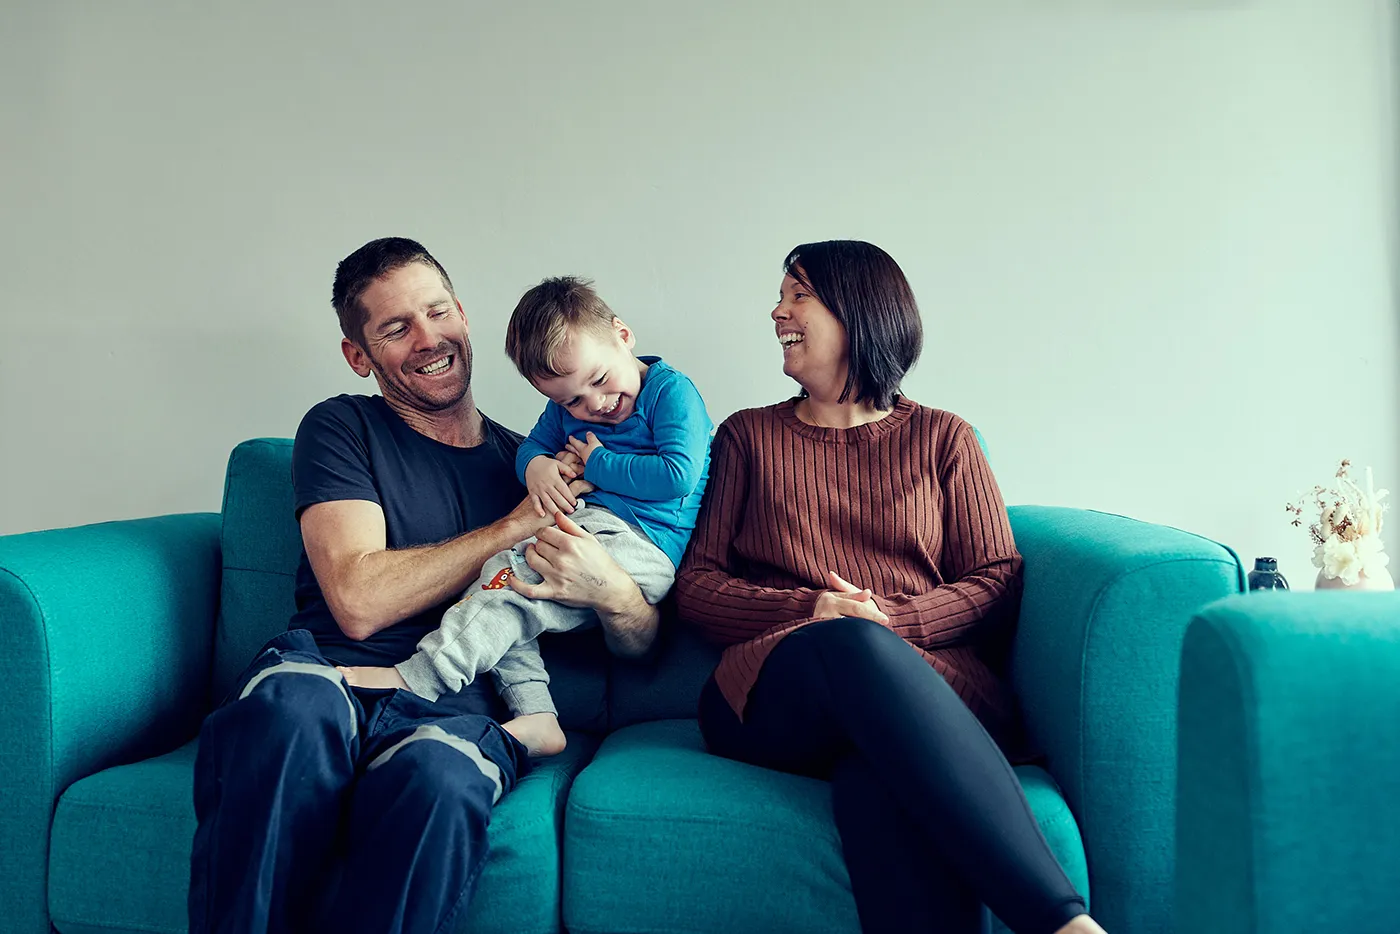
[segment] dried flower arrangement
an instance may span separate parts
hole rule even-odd
[[[1365,468],[1366,485],[1364,491],[1349,475],[1351,463],[1344,458],[1337,471],[1335,488],[1315,487],[1311,495],[1318,510],[1318,521],[1307,527],[1314,546],[1313,565],[1321,570],[1319,585],[1324,580],[1340,580],[1341,585],[1356,585],[1363,576],[1389,579],[1388,559],[1380,536],[1388,491],[1374,489],[1371,467]],[[1302,527],[1305,496],[1285,507],[1292,516],[1291,525]]]

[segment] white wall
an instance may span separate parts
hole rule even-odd
[[[925,311],[926,353],[905,387],[916,400],[960,412],[984,429],[1007,500],[1101,507],[1198,531],[1254,554],[1278,554],[1296,581],[1311,579],[1303,536],[1286,526],[1283,502],[1349,456],[1400,491],[1397,409],[1396,5],[1388,0],[1128,0],[902,4],[438,3],[410,13],[248,1],[221,12],[188,3],[92,4],[7,1],[0,15],[0,159],[0,533],[173,511],[218,509],[226,454],[241,438],[290,435],[308,406],[332,393],[368,390],[341,361],[329,293],[335,262],[369,238],[393,234],[422,239],[453,274],[473,324],[479,402],[492,414],[524,430],[541,405],[500,353],[505,320],[519,292],[547,274],[585,273],[640,334],[642,350],[663,353],[698,380],[715,418],[789,395],[768,318],[785,251],[799,241],[850,236],[879,242],[905,267]]]

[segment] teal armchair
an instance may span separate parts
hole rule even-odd
[[[1270,592],[1230,597],[1203,608],[1189,624],[1181,660],[1177,882],[1179,930],[1239,934],[1294,931],[1344,931],[1350,934],[1393,934],[1400,929],[1400,680],[1400,593]]]
[[[259,440],[241,444],[230,457],[221,513],[137,520],[0,538],[0,637],[9,649],[9,682],[0,695],[0,920],[15,934],[184,931],[189,851],[194,829],[192,774],[198,725],[263,640],[287,625],[299,540],[292,514],[289,440]],[[571,744],[566,754],[544,763],[499,804],[491,828],[492,852],[461,931],[521,934],[786,930],[847,934],[859,930],[825,784],[706,755],[694,717],[698,691],[719,653],[669,619],[656,657],[641,664],[610,657],[596,632],[563,634],[541,644]],[[1117,934],[1168,934],[1173,928],[1178,660],[1186,622],[1203,606],[1242,587],[1242,568],[1229,549],[1183,532],[1092,511],[1021,505],[1009,511],[1026,566],[1025,592],[1011,661],[1013,684],[1045,761],[1016,771],[1053,850],[1106,927]]]
[[[119,522],[0,538],[0,638],[7,651],[8,674],[0,702],[0,790],[0,919],[16,933],[49,932],[48,885],[51,864],[50,839],[55,807],[62,793],[76,782],[120,764],[168,751],[173,743],[193,736],[207,707],[208,670],[220,580],[218,515],[202,514]],[[95,859],[118,857],[118,852],[92,852]]]

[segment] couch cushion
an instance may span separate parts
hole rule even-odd
[[[640,723],[610,735],[575,783],[568,804],[564,850],[564,921],[572,934],[616,934],[620,932],[769,932],[776,930],[854,934],[859,926],[832,812],[828,783],[772,771],[708,755],[694,719]],[[1078,828],[1056,786],[1042,769],[1022,766],[1016,770],[1033,810],[1057,857],[1080,892],[1088,893],[1087,870]]]
[[[295,609],[294,578],[301,551],[299,528],[295,522],[291,476],[291,441],[286,439],[260,439],[241,443],[231,453],[225,479],[221,543],[223,566],[220,613],[215,642],[213,702],[217,704],[263,643],[285,628]]]
[[[197,740],[161,757],[104,771],[73,784],[58,802],[51,833],[49,907],[54,927],[62,934],[118,934],[122,932],[186,932],[191,843],[194,835],[193,774]],[[568,787],[596,746],[596,739],[573,732],[566,753],[538,765],[496,807],[490,829],[491,852],[469,912],[458,925],[459,932],[519,934],[559,932],[560,872],[559,846]]]
[[[695,717],[702,687],[720,660],[721,649],[703,640],[694,627],[677,620],[673,601],[668,600],[661,605],[663,613],[659,638],[661,644],[654,657],[639,661],[613,657],[608,702],[609,729],[613,730],[640,722],[663,719],[689,719]]]
[[[300,531],[295,521],[291,468],[292,441],[285,439],[256,439],[239,444],[229,458],[224,496],[222,538],[223,572],[219,621],[216,632],[212,703],[218,704],[263,643],[285,628],[295,609],[294,596],[295,575],[301,554]],[[551,686],[565,729],[599,731],[606,727],[606,650],[598,631],[546,635],[540,638],[541,654],[551,677]]]

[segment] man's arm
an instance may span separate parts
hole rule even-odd
[[[613,654],[630,658],[641,657],[649,651],[655,642],[659,629],[660,613],[656,606],[647,603],[643,595],[632,579],[624,574],[625,582],[631,587],[618,587],[613,601],[606,607],[597,608],[607,647]]]
[[[314,574],[337,624],[348,637],[359,642],[415,614],[456,597],[475,580],[487,558],[534,534],[541,525],[554,522],[553,517],[539,519],[527,499],[499,521],[440,544],[388,550],[384,514],[379,504],[361,500],[339,500],[310,505],[301,514],[300,524],[305,548]]]

